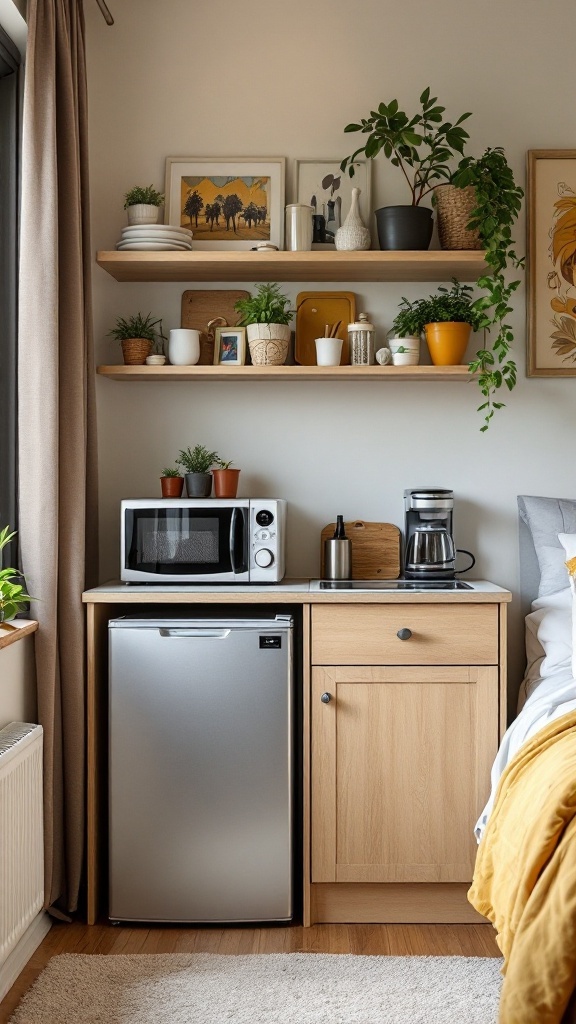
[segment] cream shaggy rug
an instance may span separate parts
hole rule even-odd
[[[55,955],[11,1018],[11,1024],[496,1024],[500,981],[500,959],[456,957],[396,957],[298,953],[255,955]]]

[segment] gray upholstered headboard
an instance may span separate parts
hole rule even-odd
[[[540,570],[531,533],[521,514],[519,514],[519,545],[520,567],[520,597],[523,617],[529,613],[532,601],[538,596],[540,577]],[[518,501],[519,505],[522,500],[519,496]]]
[[[530,603],[538,596],[543,597],[559,591],[569,585],[565,565],[565,552],[558,538],[559,533],[576,534],[576,499],[522,495],[518,497],[520,558],[520,591],[524,614],[528,613]]]

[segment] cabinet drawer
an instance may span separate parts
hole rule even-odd
[[[485,665],[498,663],[498,604],[435,605],[414,603],[399,605],[351,605],[313,606],[312,611],[312,663],[318,665],[419,665],[466,664]],[[400,639],[398,631],[411,631],[408,639]]]

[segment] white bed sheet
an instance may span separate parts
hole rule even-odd
[[[499,781],[503,771],[524,743],[540,729],[562,715],[576,709],[576,683],[572,671],[572,590],[568,588],[533,602],[531,613],[526,618],[527,671],[519,695],[519,714],[505,733],[492,768],[490,797],[475,826],[475,834],[479,843],[482,836],[493,805]]]

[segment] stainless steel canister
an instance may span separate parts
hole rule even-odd
[[[346,580],[351,578],[352,574],[352,543],[350,539],[328,539],[325,541],[324,556],[324,577],[328,580]]]
[[[287,251],[306,251],[311,249],[313,229],[313,207],[305,204],[297,203],[286,205],[286,239],[285,243]]]

